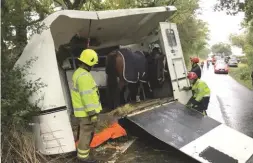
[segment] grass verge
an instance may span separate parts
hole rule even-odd
[[[38,152],[35,148],[35,143],[34,136],[30,129],[17,127],[13,125],[9,125],[9,131],[1,135],[2,140],[1,147],[1,152],[2,156],[1,161],[4,163],[44,163],[48,162],[53,163],[58,163],[71,161],[72,157],[68,158],[68,154],[63,155],[59,155],[55,157],[44,156]]]
[[[241,84],[252,90],[253,90],[252,84],[252,80],[250,76],[251,74],[250,68],[245,64],[240,63],[239,65],[238,63],[238,67],[234,68],[235,67],[230,67],[229,75],[232,77]]]

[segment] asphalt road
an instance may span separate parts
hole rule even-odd
[[[208,71],[205,67],[202,73],[202,79],[206,81],[211,90],[211,98],[207,112],[210,117],[235,129],[253,138],[253,124],[252,126],[253,118],[253,91],[252,91],[241,85],[228,75],[224,74],[214,74],[212,65]],[[137,162],[141,163],[158,162],[170,162],[177,163],[186,162],[191,163],[189,162],[195,163],[196,161],[192,159],[178,151],[172,148],[167,147],[161,148],[158,141],[153,138],[149,137],[145,137],[145,140],[138,139],[126,152],[126,153],[119,158],[118,163],[132,163]]]
[[[230,76],[226,74],[214,74],[212,65],[208,71],[205,67],[202,73],[202,80],[206,81],[211,90],[211,98],[207,112],[209,116],[216,120],[226,124],[232,128],[245,134],[253,138],[253,124],[252,126],[253,118],[253,91],[247,88],[240,84],[236,81]]]

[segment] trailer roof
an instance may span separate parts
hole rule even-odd
[[[129,44],[133,42],[133,41],[137,41],[146,36],[151,32],[158,26],[159,22],[162,22],[169,18],[177,9],[173,6],[164,6],[160,7],[141,8],[129,9],[112,10],[100,11],[87,11],[65,10],[59,11],[47,17],[44,21],[46,26],[50,27],[51,31],[55,44],[55,48],[57,48],[61,45],[69,42],[74,35],[78,33],[84,37],[88,37],[89,28],[90,26],[90,37],[94,37],[98,39],[102,44],[115,42],[123,44]],[[91,21],[91,27],[90,24],[90,19]]]

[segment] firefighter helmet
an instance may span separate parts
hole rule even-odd
[[[88,65],[89,66],[93,66],[98,63],[98,56],[96,52],[94,50],[90,49],[87,49],[83,50],[83,51],[78,59],[82,62]]]
[[[194,80],[198,78],[197,74],[194,72],[189,72],[187,76],[188,79],[190,80]]]
[[[189,59],[191,60],[191,62],[195,63],[199,63],[199,58],[197,57],[193,57]]]

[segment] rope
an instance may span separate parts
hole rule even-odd
[[[91,24],[92,20],[90,18],[89,27],[88,33],[87,44],[87,49],[89,47],[90,43],[90,36]]]
[[[89,48],[90,44],[90,36],[91,24],[92,20],[90,18],[89,25],[88,33],[87,44],[87,48]],[[91,0],[88,2],[90,2],[88,8],[88,12],[90,10],[91,4]]]

